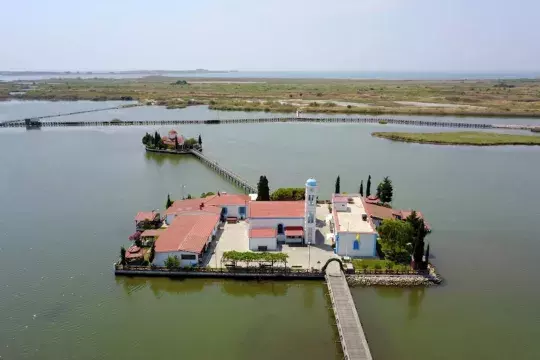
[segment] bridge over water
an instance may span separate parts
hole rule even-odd
[[[498,127],[513,128],[509,125],[498,125],[486,123],[456,122],[408,119],[345,117],[340,118],[336,117],[328,118],[306,117],[299,118],[295,117],[250,118],[236,119],[228,119],[188,120],[144,120],[122,121],[118,120],[108,121],[39,121],[45,117],[41,118],[25,119],[32,120],[30,128],[51,127],[57,127],[120,126],[130,126],[197,125],[238,124],[261,123],[347,123],[370,124],[383,124],[436,127],[448,128],[485,129],[500,128]],[[20,120],[16,120],[0,123],[0,127],[29,127],[28,121]],[[75,113],[108,110],[106,109],[97,109]],[[530,127],[517,125],[519,129],[529,128]],[[51,115],[50,117],[57,117],[63,115]]]

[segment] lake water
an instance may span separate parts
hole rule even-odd
[[[0,356],[6,359],[96,359],[165,357],[183,353],[186,358],[250,359],[255,358],[340,358],[323,283],[250,283],[221,281],[114,278],[111,265],[133,228],[132,218],[136,210],[162,208],[168,192],[174,198],[181,197],[182,189],[194,195],[215,190],[234,192],[234,188],[191,157],[145,154],[139,139],[147,131],[167,131],[170,126],[25,130],[0,129],[0,269]],[[202,135],[205,153],[255,183],[261,174],[267,175],[271,187],[301,186],[307,177],[317,177],[322,197],[328,197],[339,174],[343,191],[356,192],[361,181],[371,174],[375,184],[387,174],[394,181],[396,207],[422,209],[435,231],[429,236],[434,262],[446,280],[443,286],[426,289],[354,288],[352,292],[375,359],[536,359],[540,357],[539,263],[540,175],[540,147],[475,148],[397,143],[370,137],[371,131],[405,129],[399,126],[358,124],[273,124],[193,125],[176,128],[186,136]],[[147,107],[121,110],[123,119],[216,118],[218,114],[202,107],[173,110]],[[103,112],[77,116],[96,119],[118,117],[116,112]],[[219,116],[251,117],[255,114],[219,112]],[[62,103],[55,103],[63,113]]]

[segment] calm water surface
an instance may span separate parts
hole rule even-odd
[[[187,358],[340,358],[321,283],[248,283],[213,281],[183,281],[113,278],[112,263],[132,230],[132,215],[139,209],[163,208],[167,193],[180,198],[183,184],[194,195],[213,190],[236,190],[192,158],[145,154],[139,142],[145,131],[167,131],[169,127],[153,127],[22,130],[0,129],[0,267],[0,355],[7,359],[140,358],[171,356],[183,347]],[[202,133],[205,153],[255,183],[260,174],[267,174],[271,187],[300,186],[310,175],[318,178],[323,197],[332,191],[336,175],[340,174],[342,191],[356,192],[361,181],[371,174],[375,183],[387,174],[394,180],[396,206],[422,209],[435,230],[429,238],[434,260],[446,280],[444,287],[425,289],[353,289],[353,294],[375,359],[536,359],[540,357],[540,337],[539,243],[540,195],[540,148],[526,147],[475,148],[395,143],[370,137],[370,131],[404,129],[396,126],[337,124],[252,124],[221,126],[188,125],[177,130],[191,137]],[[126,109],[126,120],[141,117],[165,118],[172,113],[190,118],[217,117],[208,109],[197,107],[180,110],[157,108]],[[111,115],[98,112],[93,118]]]

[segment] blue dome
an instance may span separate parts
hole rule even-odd
[[[317,186],[317,181],[315,179],[311,178],[306,181],[306,186]]]

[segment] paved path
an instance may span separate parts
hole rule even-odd
[[[325,276],[331,299],[341,343],[344,354],[344,358],[348,360],[372,360],[372,358],[366,338],[356,310],[354,302],[344,275],[342,272],[329,265]]]

